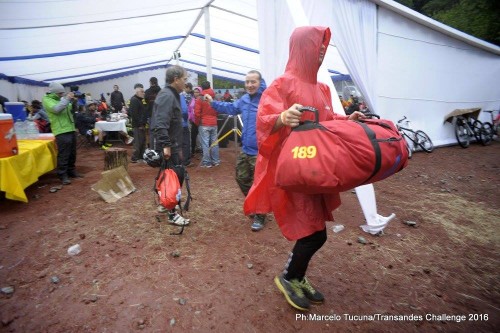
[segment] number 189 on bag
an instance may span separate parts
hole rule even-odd
[[[293,157],[295,159],[300,158],[298,159],[312,158],[316,157],[317,151],[317,150],[316,146],[297,146],[292,149]]]

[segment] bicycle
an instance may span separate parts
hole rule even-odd
[[[484,110],[484,112],[489,113],[491,118],[491,123],[489,122],[485,122],[484,121],[482,130],[483,130],[485,137],[485,145],[491,143],[495,135],[500,137],[500,110]],[[495,118],[493,115],[494,112],[499,112]]]
[[[459,115],[455,117],[455,126],[454,124],[455,133],[458,143],[462,148],[467,148],[470,144],[470,139],[473,137],[484,145],[485,145],[492,141],[489,138],[489,134],[484,131],[482,122],[470,116]]]
[[[407,143],[408,157],[411,158],[413,151],[416,151],[418,146],[424,151],[428,153],[432,152],[434,148],[432,141],[428,135],[424,131],[420,130],[413,131],[410,127],[410,122],[405,115],[402,119],[398,120],[396,126],[398,130],[405,139]],[[404,121],[406,128],[401,125]]]

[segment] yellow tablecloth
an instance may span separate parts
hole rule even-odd
[[[55,141],[51,140],[18,140],[19,154],[11,157],[0,158],[0,191],[6,192],[6,199],[28,202],[24,189],[38,180],[38,177],[54,169],[57,164],[57,154]]]

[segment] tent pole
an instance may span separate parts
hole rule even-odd
[[[212,88],[214,88],[214,84],[212,76],[212,63],[211,44],[210,25],[209,6],[204,7],[205,30],[205,35],[206,57],[206,63],[207,81],[211,82]]]

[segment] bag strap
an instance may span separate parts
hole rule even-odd
[[[189,175],[186,168],[185,167],[184,174],[184,180],[186,185],[187,195],[186,201],[183,208],[186,211],[190,210],[189,209],[190,202],[192,199],[190,188],[190,180]]]
[[[364,184],[366,183],[373,177],[378,173],[381,167],[382,156],[381,155],[381,150],[378,142],[376,139],[376,135],[374,131],[370,128],[364,122],[354,121],[357,123],[363,128],[371,143],[373,147],[375,154],[375,164],[374,169],[372,173],[363,183]],[[376,125],[380,125],[382,124],[378,124]]]

